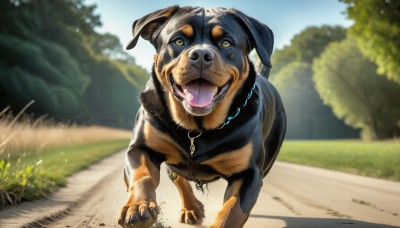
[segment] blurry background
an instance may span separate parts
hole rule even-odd
[[[397,137],[400,133],[400,88],[398,40],[399,28],[398,1],[369,1],[368,5],[356,0],[256,1],[249,2],[224,0],[214,1],[182,1],[173,2],[182,5],[220,6],[236,8],[268,25],[275,32],[275,48],[272,59],[271,81],[280,89],[288,115],[288,139],[313,139],[348,138],[381,139]],[[138,105],[138,96],[149,76],[155,51],[148,42],[141,40],[135,49],[128,53],[123,49],[131,37],[131,25],[133,21],[155,10],[173,4],[165,1],[150,1],[145,4],[134,1],[77,0],[65,1],[19,0],[1,1],[0,52],[0,111],[8,106],[16,113],[32,99],[36,102],[26,110],[38,116],[45,114],[57,120],[67,120],[79,123],[104,125],[131,129]]]

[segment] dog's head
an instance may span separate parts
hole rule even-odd
[[[271,68],[270,57],[273,46],[273,33],[267,26],[252,18],[245,15],[239,11],[232,9],[219,8],[183,7],[173,6],[147,15],[133,23],[133,40],[128,44],[127,49],[134,48],[140,36],[152,43],[157,52],[154,58],[154,70],[158,80],[162,86],[174,120],[179,124],[189,129],[194,128],[194,123],[190,123],[190,118],[194,116],[202,116],[205,123],[203,127],[208,128],[215,128],[224,121],[234,98],[248,77],[250,68],[248,55],[251,50],[255,48],[263,64]]]

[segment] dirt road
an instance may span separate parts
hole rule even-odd
[[[400,226],[400,183],[380,180],[313,168],[277,162],[265,182],[256,204],[245,227],[251,228],[256,227],[342,227],[391,227]],[[116,227],[116,215],[120,208],[125,202],[127,194],[122,179],[122,168],[123,154],[120,153],[120,162],[121,168],[114,169],[96,189],[84,200],[78,205],[63,219],[51,224],[50,227]],[[158,201],[161,205],[162,211],[159,220],[167,227],[194,227],[177,223],[180,206],[179,194],[165,173],[165,167],[162,167],[161,183],[157,191]],[[206,210],[206,216],[201,227],[209,227],[221,205],[226,182],[219,181],[209,184],[209,190],[204,193],[196,192],[200,200],[204,203]]]

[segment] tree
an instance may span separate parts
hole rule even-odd
[[[34,43],[26,41],[14,36],[0,34],[0,52],[8,58],[0,59],[0,86],[1,90],[0,94],[4,96],[2,102],[13,106],[14,109],[20,109],[24,106],[31,100],[36,100],[33,110],[39,113],[45,113],[49,109],[53,115],[72,114],[76,114],[86,111],[86,107],[82,99],[83,93],[90,82],[90,78],[81,71],[77,62],[72,59],[71,56],[65,48],[52,42],[45,42],[38,40]]]
[[[78,122],[91,122],[127,128],[131,128],[135,112],[139,106],[138,95],[148,78],[148,72],[135,64],[135,59],[124,51],[118,38],[111,34],[100,34],[95,31],[96,27],[101,26],[100,17],[94,13],[96,5],[85,5],[82,0],[49,1],[43,0],[13,0],[11,1],[0,1],[0,7],[3,11],[0,15],[0,110],[9,105],[16,113],[31,100],[37,100],[28,110],[38,115],[45,114],[57,120],[70,120]]]
[[[377,72],[380,74],[385,76],[389,79],[400,83],[400,38],[400,1],[396,0],[341,0],[348,4],[347,13],[350,18],[354,20],[354,24],[350,29],[350,35],[355,37],[362,53],[369,59],[378,65]]]
[[[93,44],[93,48],[97,53],[102,54],[110,59],[115,60],[122,60],[127,62],[131,64],[135,64],[135,59],[125,51],[118,37],[109,33],[104,33],[106,34],[101,35],[95,40]]]
[[[324,102],[331,107],[336,116],[344,120],[347,124],[356,128],[361,129],[363,139],[384,139],[396,137],[400,136],[400,85],[377,75],[376,72],[376,65],[363,56],[357,46],[355,41],[350,38],[338,43],[332,43],[314,64],[314,79],[317,90]]]
[[[274,83],[281,95],[285,108],[288,121],[287,132],[286,137],[290,139],[306,139],[341,138],[354,137],[357,135],[355,131],[351,131],[344,123],[336,118],[329,107],[324,105],[317,92],[316,91],[312,78],[313,72],[310,64],[302,62],[292,62],[282,69],[277,76]]]
[[[345,38],[346,33],[345,29],[339,26],[323,26],[319,27],[309,27],[293,38],[290,45],[281,49],[277,49],[272,56],[271,80],[277,87],[282,97],[287,114],[288,123],[287,134],[287,138],[300,139],[342,138],[357,137],[358,133],[354,130],[347,126],[334,115],[329,107],[324,105],[315,89],[313,78],[312,64],[314,59],[319,57],[329,43],[341,40]]]
[[[323,25],[325,26],[318,27],[312,26],[305,29],[300,33],[294,36],[291,41],[291,44],[280,49],[275,50],[272,56],[273,67],[271,73],[278,73],[280,69],[281,69],[291,62],[297,61],[298,62],[304,62],[312,64],[314,58],[319,57],[324,50],[328,44],[334,41],[340,41],[346,37],[346,31],[343,27],[337,26],[331,26]]]
[[[31,100],[37,100],[30,110],[40,114],[52,114],[53,117],[71,115],[86,112],[87,108],[82,99],[84,92],[90,82],[90,78],[82,69],[79,62],[62,42],[58,42],[51,34],[63,35],[72,38],[72,34],[65,30],[71,26],[59,22],[63,19],[61,15],[68,19],[68,10],[74,10],[72,2],[64,2],[56,1],[48,4],[44,1],[26,2],[21,2],[16,6],[4,0],[0,4],[5,13],[0,15],[0,66],[0,89],[0,108],[9,105],[15,110],[19,110]],[[63,14],[51,7],[59,6]],[[76,49],[82,52],[77,46]]]

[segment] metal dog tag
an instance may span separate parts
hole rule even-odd
[[[191,130],[191,131],[188,131],[188,137],[190,140],[191,145],[190,146],[190,154],[193,155],[196,149],[196,148],[194,144],[194,140],[199,137],[202,133],[202,131],[195,130]],[[191,133],[194,132],[200,132],[195,136],[191,136]]]

